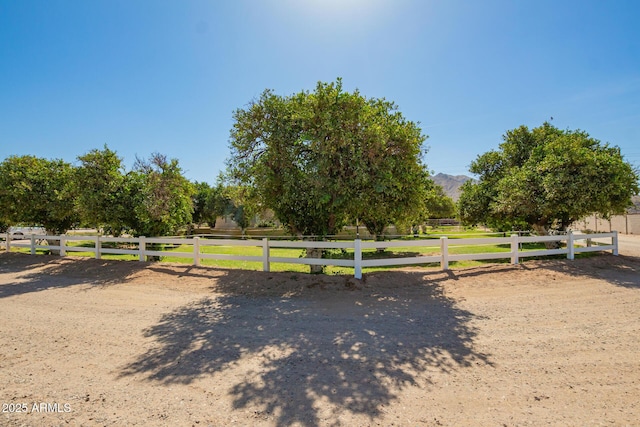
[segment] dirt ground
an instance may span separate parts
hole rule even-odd
[[[393,426],[640,425],[640,239],[624,237],[618,258],[609,254],[573,261],[558,260],[526,261],[519,265],[495,264],[446,272],[413,268],[366,275],[361,282],[349,277],[253,272],[172,265],[0,253],[0,425],[11,426]]]

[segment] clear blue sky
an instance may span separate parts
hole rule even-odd
[[[0,160],[10,155],[30,154],[75,162],[77,156],[107,144],[131,166],[136,156],[145,157],[156,151],[178,159],[189,179],[213,183],[227,156],[232,113],[269,88],[283,95],[314,88],[318,80],[330,82],[341,76],[347,91],[357,88],[365,95],[395,101],[407,119],[420,122],[430,148],[425,161],[434,173],[465,174],[475,156],[498,146],[505,131],[523,124],[534,127],[553,117],[552,123],[560,128],[583,129],[599,140],[620,146],[628,161],[640,165],[640,5],[639,1],[487,0],[236,0],[232,1],[144,0],[0,0]]]

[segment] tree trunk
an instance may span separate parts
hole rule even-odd
[[[51,247],[52,246],[59,246],[60,241],[58,240],[51,239],[47,239],[47,245]],[[50,249],[49,252],[52,255],[60,256],[60,250],[58,249]],[[45,234],[48,236],[54,236],[58,234],[55,231],[45,230]]]
[[[316,248],[307,248],[306,251],[306,258],[318,258],[318,259],[322,258],[322,249]],[[324,266],[320,265],[310,265],[310,273],[313,274],[319,274],[323,273],[324,269]]]
[[[365,224],[369,233],[373,237],[374,241],[379,242],[384,241],[385,236],[384,232],[386,228],[386,225],[381,225],[375,222],[370,222],[364,221]],[[386,250],[386,248],[376,248],[376,253],[384,253]]]
[[[533,224],[533,228],[537,235],[542,236],[548,236],[549,232],[547,228],[543,225],[539,224]],[[544,242],[545,246],[545,248],[550,250],[553,249],[559,249],[560,247],[560,242]]]
[[[161,251],[164,249],[164,245],[159,243],[150,243],[152,244],[147,244],[147,250],[156,251]],[[148,255],[147,257],[147,261],[152,262],[160,262],[161,260],[161,256],[155,255]]]
[[[379,242],[385,241],[384,240],[384,234],[373,234],[372,238],[373,236],[374,241]],[[376,248],[376,252],[380,254],[380,253],[384,253],[386,250],[386,248],[379,247],[381,248]]]

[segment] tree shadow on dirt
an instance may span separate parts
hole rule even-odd
[[[542,268],[576,277],[581,277],[602,280],[617,286],[636,289],[640,288],[640,258],[632,256],[615,256],[605,253],[569,260],[563,259],[546,261],[534,264],[531,266],[527,263],[522,263],[522,268],[528,269],[532,269]]]
[[[235,409],[253,410],[274,419],[277,425],[316,425],[327,422],[327,414],[319,414],[324,401],[336,410],[369,416],[372,420],[382,416],[384,407],[392,403],[403,389],[409,387],[428,387],[430,372],[449,372],[476,364],[490,364],[489,356],[473,350],[477,331],[470,323],[475,315],[457,307],[455,301],[445,296],[440,286],[423,280],[423,273],[401,272],[385,273],[385,284],[371,285],[342,276],[305,276],[299,283],[291,273],[252,273],[230,270],[215,285],[216,294],[164,315],[156,325],[144,331],[144,336],[153,340],[152,348],[122,370],[121,376],[141,375],[148,380],[166,384],[188,384],[206,376],[214,376],[247,360],[259,368],[242,374],[227,386]]]
[[[437,283],[447,280],[456,280],[469,277],[481,277],[489,274],[494,277],[498,277],[503,273],[508,273],[520,270],[529,271],[546,270],[567,275],[573,277],[602,280],[614,285],[629,288],[640,288],[640,257],[621,255],[617,256],[607,253],[594,253],[571,260],[562,257],[552,258],[548,257],[542,258],[521,258],[518,265],[504,263],[488,262],[483,266],[449,270],[445,272],[439,270],[425,273],[427,280]]]
[[[0,274],[14,274],[15,277],[11,283],[0,284],[0,299],[17,295],[79,285],[106,285],[120,283],[141,269],[145,268],[145,264],[123,261],[101,260],[73,257],[64,257],[45,255],[31,255],[16,253],[1,253],[0,258]]]

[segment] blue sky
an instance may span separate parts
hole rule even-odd
[[[407,119],[420,122],[430,148],[425,160],[434,173],[468,174],[468,165],[478,155],[497,147],[505,131],[523,124],[534,128],[553,117],[552,123],[560,128],[583,129],[599,140],[620,146],[627,160],[638,166],[640,157],[640,1],[487,0],[236,0],[232,1],[92,0],[0,0],[0,160],[12,155],[30,154],[75,162],[77,156],[106,144],[132,166],[136,155],[144,158],[156,151],[178,159],[189,179],[214,183],[228,155],[228,139],[234,109],[241,108],[267,88],[283,95],[314,88],[317,81],[332,81],[341,76],[346,90],[359,89],[366,97],[383,97],[396,103]]]

